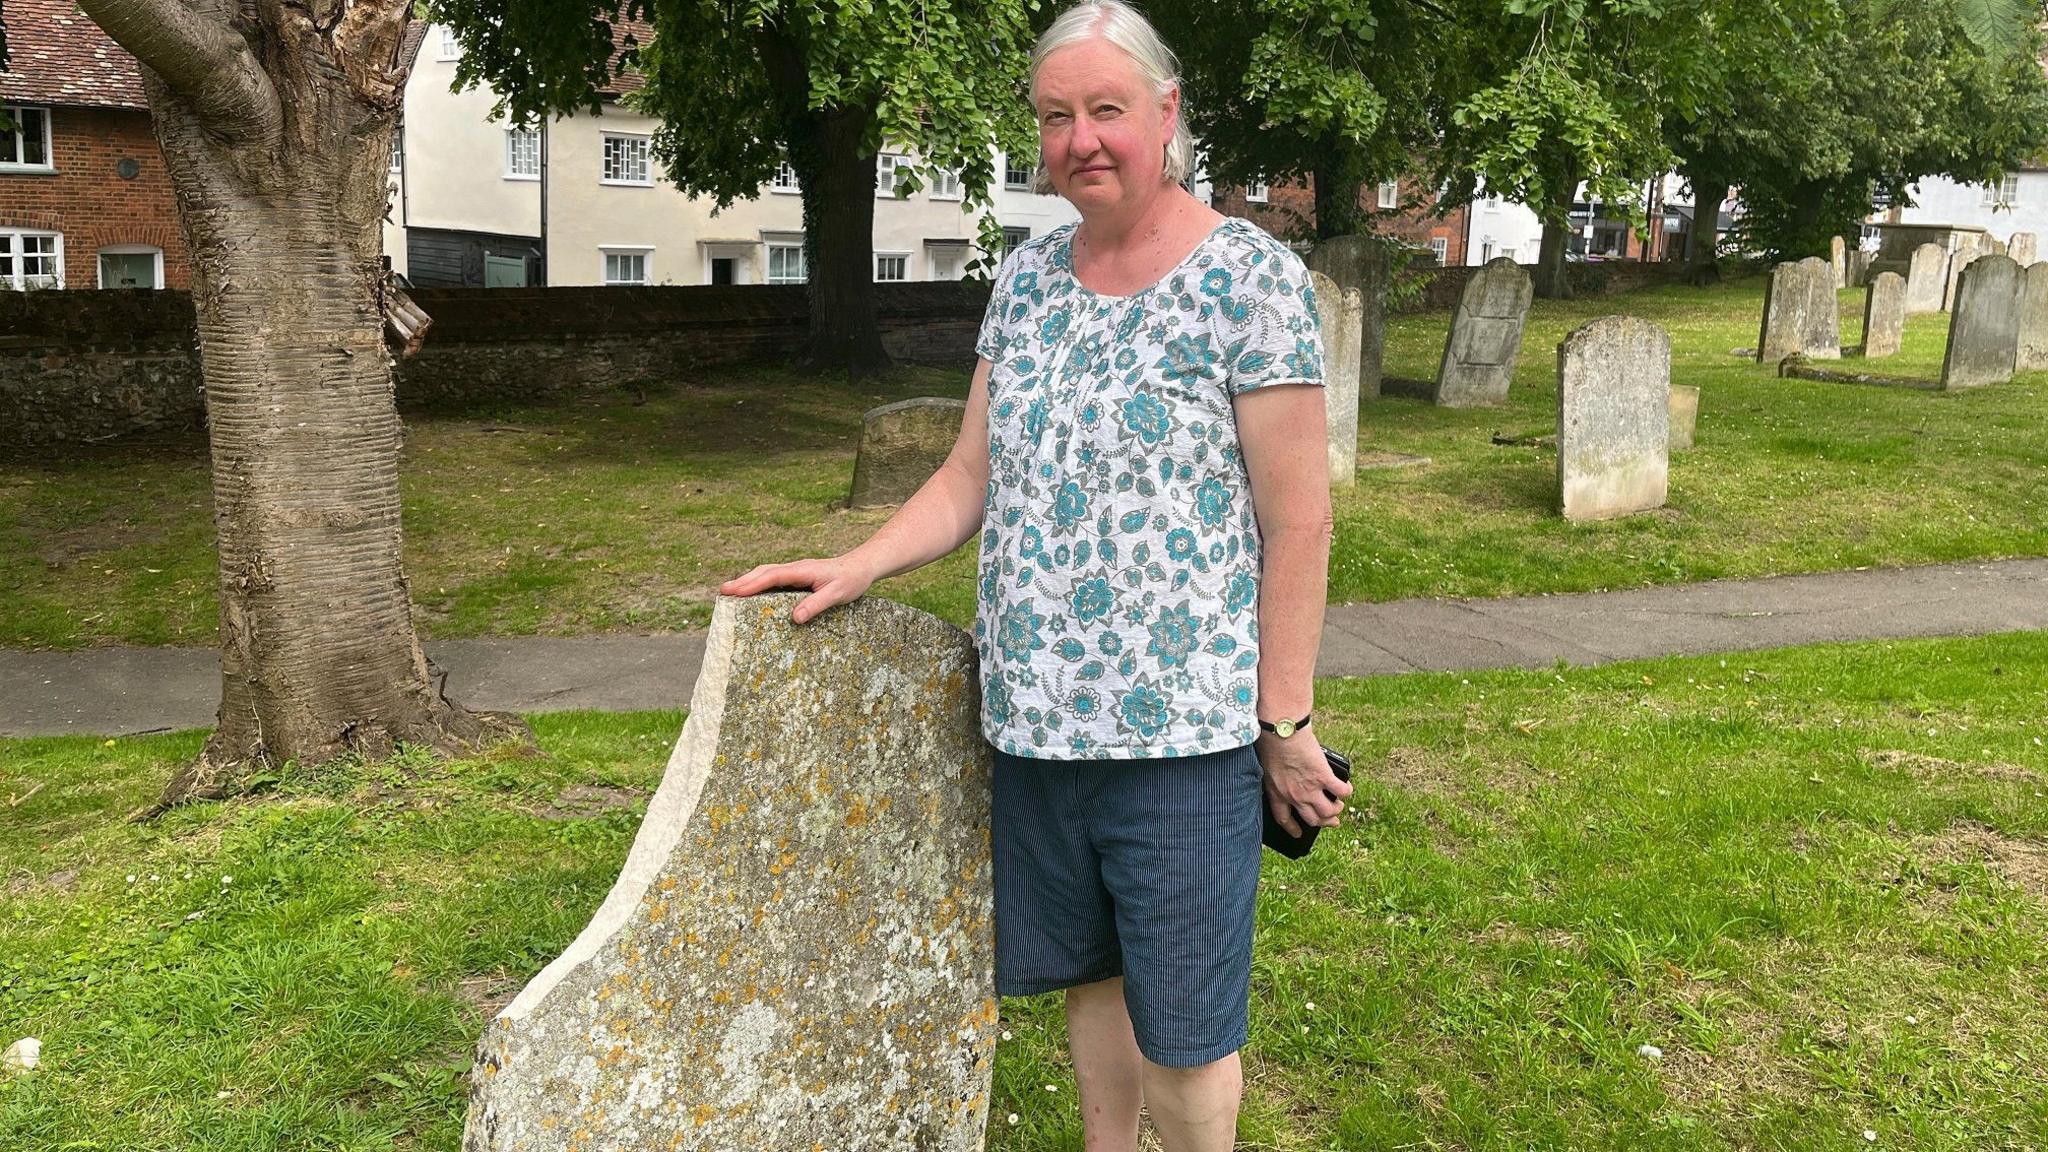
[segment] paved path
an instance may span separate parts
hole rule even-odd
[[[2032,559],[1694,584],[1609,593],[1486,600],[1415,600],[1330,608],[1318,668],[1320,676],[1359,676],[1413,671],[1586,665],[1657,656],[1752,650],[1818,642],[2048,630],[2048,559]],[[218,698],[218,662],[213,650],[112,648],[73,652],[0,651],[0,736],[82,733],[116,735],[211,725]],[[681,706],[687,700],[703,650],[701,633],[659,637],[509,638],[437,642],[428,651],[449,674],[450,696],[476,706],[525,712],[579,709],[632,710]]]

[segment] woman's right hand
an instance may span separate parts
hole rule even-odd
[[[813,593],[797,604],[791,614],[793,623],[802,624],[831,607],[855,600],[866,592],[875,578],[862,567],[843,555],[838,557],[811,559],[758,566],[741,576],[724,582],[719,588],[722,595],[744,597],[775,589],[809,589]]]

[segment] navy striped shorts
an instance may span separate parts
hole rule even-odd
[[[1261,770],[1253,746],[1194,756],[1128,760],[1046,760],[994,752],[992,823],[997,990],[1000,995],[1031,995],[1123,976],[1125,999],[1141,1054],[1158,1065],[1193,1068],[1237,1051],[1246,1041],[1253,921],[1261,851]]]

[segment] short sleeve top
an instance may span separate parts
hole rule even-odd
[[[1255,741],[1261,544],[1231,399],[1243,391],[1275,384],[1322,384],[1323,354],[1312,289],[1300,258],[1255,225],[1229,217],[1155,286],[1126,296],[1102,296],[1081,285],[1073,274],[1072,224],[1019,246],[1001,265],[976,348],[993,366],[988,381],[990,474],[980,546],[976,640],[980,657],[983,730],[992,745],[1014,755],[1060,759],[1180,757],[1244,746]]]

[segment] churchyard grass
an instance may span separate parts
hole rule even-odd
[[[1705,291],[1673,286],[1631,295],[1535,304],[1507,407],[1457,411],[1391,398],[1364,407],[1359,451],[1429,456],[1427,469],[1367,471],[1337,499],[1332,601],[1584,591],[1704,579],[2048,553],[2048,373],[1957,395],[1774,378],[1771,371],[1729,351],[1755,344],[1763,281],[1753,278]],[[863,410],[912,395],[965,395],[964,371],[906,367],[876,382],[852,386],[771,368],[723,368],[639,402],[624,393],[579,397],[553,405],[410,414],[402,474],[408,571],[427,637],[666,630],[703,624],[716,582],[756,563],[844,549],[866,537],[887,512],[843,510]],[[65,648],[110,643],[212,645],[217,630],[204,446],[193,436],[80,447],[51,463],[0,465],[0,646]],[[1675,456],[1667,509],[1601,525],[1568,525],[1554,514],[1554,451],[1546,446],[1495,446],[1491,434],[1547,434],[1555,428],[1555,347],[1567,331],[1590,318],[1623,311],[1663,324],[1674,337],[1673,382],[1702,387],[1698,448]],[[886,583],[881,591],[962,624],[973,611],[973,545],[933,566]],[[1411,377],[1434,374],[1449,315],[1397,316],[1390,325],[1388,372]],[[1868,369],[1938,378],[1947,316],[1912,318],[1902,353]],[[1845,343],[1860,337],[1861,289],[1840,293]]]
[[[2048,657],[2048,634],[1848,645],[1570,669],[1323,681],[1316,729],[1362,768],[1352,816],[1303,862],[1265,861],[1241,1147],[1282,1152],[1404,1147],[1632,1149],[2035,1149],[2048,1122]],[[486,1015],[567,943],[607,891],[677,731],[678,713],[534,717],[541,754],[286,771],[257,799],[178,809],[153,824],[125,823],[201,738],[0,740],[0,1044],[31,1033],[45,1041],[41,1069],[0,1079],[0,1129],[8,1148],[455,1149],[469,1051]],[[1057,997],[1005,1001],[989,1146],[1002,1152],[1080,1147]]]

